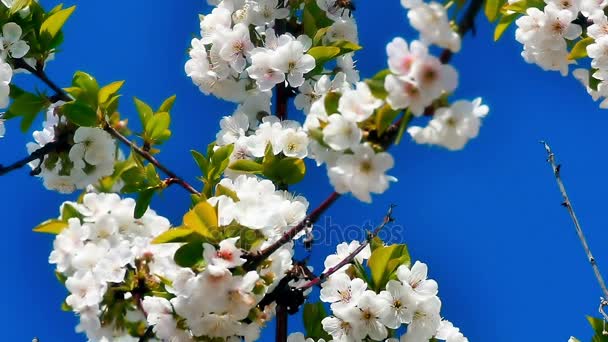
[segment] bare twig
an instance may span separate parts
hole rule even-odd
[[[266,248],[254,254],[247,255],[248,260],[243,267],[247,270],[253,270],[263,261],[282,246],[290,241],[301,231],[306,228],[307,224],[316,222],[320,217],[341,195],[337,192],[333,192],[316,208],[304,219],[297,225],[293,227],[282,235],[282,237],[274,243]]]
[[[330,268],[317,277],[307,282],[307,283],[300,287],[301,290],[305,290],[319,284],[323,282],[330,276],[339,270],[346,265],[352,262],[358,254],[362,251],[368,246],[372,239],[374,239],[385,226],[394,220],[392,213],[394,206],[395,205],[391,205],[383,220],[381,224],[376,227],[373,231],[369,232],[367,239],[360,244],[356,249],[334,266]]]
[[[38,160],[42,163],[45,156],[53,152],[60,150],[66,146],[65,139],[59,138],[58,140],[48,143],[30,154],[30,155],[11,164],[7,166],[0,165],[0,176],[4,175],[10,172],[21,168],[25,166],[31,162]],[[33,169],[30,173],[32,176],[37,174],[41,171],[37,169]]]
[[[42,66],[34,68],[28,64],[21,58],[17,59],[12,59],[13,63],[16,68],[20,68],[28,71],[34,75],[43,82],[56,93],[51,99],[54,103],[60,100],[67,102],[72,101],[72,98],[62,89],[49,78],[44,71]]]
[[[556,163],[555,156],[547,142],[541,141],[541,144],[543,144],[548,156],[547,161],[551,166],[558,186],[563,199],[562,205],[566,208],[573,222],[579,239],[583,247],[588,260],[593,270],[598,283],[603,293],[603,297],[600,301],[600,313],[603,313],[603,307],[608,304],[603,298],[608,298],[608,289],[602,276],[596,261],[592,254],[585,237],[570,200],[568,196],[560,174],[561,169],[561,165]],[[608,318],[605,314],[604,318]]]

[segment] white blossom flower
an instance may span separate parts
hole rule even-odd
[[[417,305],[416,298],[410,286],[404,286],[401,282],[394,280],[389,280],[386,286],[386,290],[379,293],[377,298],[381,303],[380,321],[390,329],[398,329],[403,323],[407,324],[411,322]]]
[[[323,139],[331,148],[337,151],[343,151],[347,149],[353,148],[359,145],[362,137],[362,132],[356,123],[346,119],[343,115],[337,114],[333,114],[328,117],[328,123],[323,130]]]
[[[216,250],[211,244],[205,243],[203,244],[204,250],[204,256],[205,260],[208,264],[223,267],[229,269],[245,264],[246,260],[242,258],[242,251],[234,245],[240,239],[237,237],[223,240],[219,244],[219,249]]]
[[[371,116],[375,109],[379,108],[382,104],[382,100],[375,98],[366,83],[360,82],[356,84],[356,89],[345,91],[340,98],[338,106],[338,111],[347,119],[354,122],[362,122]]]
[[[355,197],[364,202],[371,202],[371,198],[370,193],[383,193],[388,187],[390,181],[397,181],[394,177],[385,175],[385,172],[394,166],[394,161],[391,155],[385,152],[376,153],[369,145],[363,144],[352,149],[353,154],[345,154],[339,157],[335,165],[328,170],[331,182],[339,193],[352,192]]]
[[[478,98],[471,102],[462,100],[455,102],[449,107],[438,108],[433,118],[425,128],[414,126],[408,128],[408,132],[417,143],[422,144],[432,144],[442,146],[450,150],[461,150],[470,139],[474,138],[478,135],[481,124],[481,118],[485,117],[489,110],[488,106],[481,104],[481,98]]]
[[[336,273],[330,277],[327,281],[322,284],[322,288],[320,292],[320,299],[324,302],[331,303],[332,312],[345,312],[345,310],[356,306],[359,300],[367,288],[367,284],[362,279],[356,278],[351,280],[349,276],[344,273]]]
[[[2,36],[0,36],[0,58],[5,61],[8,55],[13,58],[21,58],[26,55],[30,48],[28,44],[23,40],[21,40],[22,32],[21,27],[17,24],[13,22],[10,22],[3,25],[2,30]]]
[[[427,275],[428,269],[426,264],[416,261],[410,270],[407,266],[403,265],[397,269],[397,278],[404,283],[409,285],[416,295],[421,298],[429,298],[437,295],[438,289],[437,283],[431,279],[427,279]]]

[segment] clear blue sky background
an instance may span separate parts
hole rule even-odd
[[[340,199],[330,213],[334,223],[351,225],[381,218],[390,202],[398,204],[395,216],[405,230],[403,241],[409,244],[413,258],[429,263],[430,275],[439,282],[444,315],[462,329],[471,341],[566,341],[571,334],[588,340],[591,333],[584,316],[596,313],[600,292],[565,210],[559,206],[560,197],[538,139],[548,139],[564,164],[563,176],[599,264],[608,275],[606,196],[608,190],[606,157],[608,114],[599,110],[575,79],[546,72],[524,62],[511,30],[499,44],[493,44],[490,25],[479,16],[477,37],[466,36],[462,51],[452,61],[460,73],[460,84],[455,97],[471,99],[480,95],[492,107],[479,136],[463,151],[455,153],[405,142],[393,150],[397,164],[391,173],[400,179],[385,195],[376,197],[373,205],[364,205],[349,197]],[[89,71],[103,83],[125,78],[122,114],[135,118],[130,96],[137,96],[156,105],[171,94],[178,94],[173,116],[174,136],[159,158],[192,181],[198,174],[188,149],[203,149],[214,137],[220,117],[232,113],[233,106],[201,94],[182,71],[190,39],[198,30],[197,14],[210,11],[203,1],[105,1],[83,1],[65,28],[66,41],[56,60],[49,64],[48,73],[60,84],[66,86],[75,70]],[[0,258],[3,262],[1,323],[6,341],[28,341],[36,335],[44,342],[83,341],[85,337],[74,334],[75,318],[58,307],[67,292],[55,279],[47,261],[53,238],[32,233],[31,228],[41,221],[56,216],[61,202],[70,198],[47,191],[24,170],[0,178],[3,230]],[[363,77],[386,67],[385,44],[397,34],[412,40],[416,36],[408,27],[405,12],[396,1],[357,1],[361,42],[365,48],[356,56]],[[172,188],[153,203],[156,210],[178,224],[189,200],[180,188]],[[29,135],[19,134],[17,122],[9,122],[7,137],[0,140],[1,162],[8,162],[24,156]],[[313,169],[305,184],[293,188],[307,196],[314,206],[330,192],[324,169]],[[299,319],[294,319],[290,328],[299,329]],[[312,262],[319,267],[322,259],[317,255]],[[323,253],[330,248],[317,248],[316,253]],[[42,1],[49,8],[55,1]],[[19,74],[17,83],[28,78]]]

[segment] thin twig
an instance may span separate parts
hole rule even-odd
[[[134,151],[159,169],[167,175],[171,181],[167,184],[178,184],[191,193],[196,195],[200,195],[200,192],[198,191],[192,186],[182,178],[176,175],[176,173],[172,171],[162,164],[150,153],[142,149],[133,142],[119,132],[114,128],[108,125],[103,129],[111,135],[128,146]]]
[[[17,59],[12,60],[15,67],[27,70],[38,78],[43,82],[50,88],[55,92],[54,99],[63,101],[68,102],[74,100],[67,93],[56,84],[47,76],[42,67],[38,68],[35,68],[26,63],[22,58]]]
[[[59,150],[63,148],[67,143],[61,139],[56,141],[50,142],[33,152],[28,156],[9,165],[5,166],[0,165],[0,176],[4,175],[10,172],[21,168],[27,165],[31,162],[38,160],[42,163],[45,156],[51,153]],[[30,172],[31,176],[40,173],[35,169]]]
[[[320,217],[341,195],[337,192],[333,192],[316,208],[303,220],[297,225],[293,227],[282,235],[281,238],[266,248],[256,253],[251,254],[247,256],[248,260],[243,267],[247,270],[253,270],[263,261],[282,246],[290,241],[299,233],[306,228],[308,224],[316,222]]]
[[[394,206],[395,205],[391,205],[381,224],[376,227],[373,231],[368,233],[367,239],[360,244],[356,249],[334,266],[330,268],[317,277],[308,282],[299,288],[304,291],[310,288],[323,282],[330,276],[339,270],[346,265],[352,262],[360,252],[364,250],[368,246],[372,239],[374,239],[385,226],[394,220],[392,213]]]
[[[608,298],[608,289],[602,276],[596,261],[592,254],[585,237],[570,200],[568,196],[560,174],[561,166],[560,164],[556,164],[555,160],[555,156],[547,142],[541,141],[541,144],[543,144],[548,155],[547,161],[551,166],[563,200],[562,204],[568,211],[573,222],[579,239],[585,251],[588,260],[595,274],[598,283],[603,293],[603,298]],[[605,305],[600,304],[600,308]]]

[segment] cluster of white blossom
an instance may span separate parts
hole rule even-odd
[[[40,170],[38,176],[43,178],[44,185],[47,189],[54,190],[64,193],[71,193],[77,189],[85,189],[88,185],[95,184],[100,178],[112,174],[117,154],[117,148],[116,143],[110,134],[99,128],[83,127],[78,127],[69,141],[64,144],[70,147],[57,151],[45,155],[43,160],[37,160],[30,163],[31,168]],[[27,144],[28,153],[31,153],[58,139],[68,139],[64,136],[70,129],[65,119],[57,113],[59,104],[55,104],[48,109],[42,130],[33,132],[34,141]]]
[[[569,65],[575,62],[568,58],[568,42],[576,39],[583,33],[580,25],[573,23],[581,9],[579,0],[565,1],[553,1],[547,0],[543,11],[537,8],[530,8],[526,10],[527,15],[521,17],[516,20],[516,40],[524,45],[522,55],[527,62],[537,64],[544,70],[551,70],[560,71],[562,75],[567,76]],[[589,2],[599,6],[595,9],[601,11],[600,2]]]
[[[392,109],[401,110],[406,109],[413,115],[417,117],[427,114],[433,114],[433,118],[428,123],[426,127],[415,126],[408,128],[408,132],[417,143],[437,145],[453,150],[461,150],[468,140],[477,136],[481,123],[480,119],[486,115],[489,110],[487,106],[481,104],[481,99],[477,99],[472,102],[463,100],[454,102],[450,107],[432,108],[435,101],[453,92],[458,86],[458,73],[451,65],[445,64],[439,59],[429,53],[429,44],[434,44],[456,52],[460,49],[460,36],[454,32],[449,24],[445,7],[437,3],[427,4],[419,0],[402,0],[402,4],[407,10],[411,25],[420,32],[421,41],[413,40],[409,45],[403,38],[397,37],[386,46],[390,74],[386,76],[384,85],[388,94],[386,100]]]
[[[276,35],[273,27],[276,19],[285,19],[290,13],[289,8],[278,8],[278,0],[261,0],[257,1],[220,1],[211,13],[202,17],[200,25],[201,29],[201,39],[193,38],[190,59],[185,66],[186,73],[204,94],[212,94],[223,99],[235,102],[242,102],[248,97],[260,92],[268,92],[277,84],[287,82],[292,87],[300,87],[304,82],[304,75],[315,67],[315,59],[305,52],[311,47],[312,41],[308,36],[302,35],[296,38],[289,34]],[[248,91],[255,83],[255,89]]]
[[[117,194],[104,194],[88,193],[83,196],[82,203],[67,202],[62,205],[62,213],[68,206],[76,212],[68,221],[67,226],[57,236],[54,242],[54,248],[49,258],[49,262],[56,265],[56,270],[65,280],[65,285],[70,293],[65,302],[80,317],[80,323],[77,327],[77,331],[85,333],[91,341],[113,341],[119,337],[128,335],[127,325],[146,320],[137,303],[129,303],[133,296],[138,295],[121,288],[128,279],[127,273],[137,270],[139,261],[145,263],[151,274],[172,278],[178,267],[171,262],[176,245],[150,245],[151,239],[170,228],[170,222],[149,209],[139,220],[132,217],[136,202],[131,199],[121,199]],[[124,317],[113,317],[116,307],[120,308],[121,302],[126,303]]]
[[[481,104],[481,97],[472,101],[460,100],[455,102],[449,107],[438,108],[430,121],[426,127],[413,126],[408,128],[407,131],[417,143],[424,144],[432,144],[442,146],[450,150],[461,150],[470,139],[474,138],[478,135],[481,124],[481,119],[486,116],[489,110],[488,106]]]
[[[516,20],[516,40],[524,45],[522,55],[527,62],[537,64],[544,70],[551,70],[560,71],[564,77],[569,73],[569,64],[576,64],[575,60],[583,56],[580,51],[574,57],[569,49],[576,41],[581,42],[585,39],[583,47],[587,55],[591,60],[591,70],[580,68],[574,70],[573,74],[584,86],[594,101],[601,99],[600,108],[608,108],[608,54],[608,18],[604,11],[608,3],[604,1],[572,0],[567,1],[545,0],[545,7],[541,10],[534,7],[526,9],[526,14]]]
[[[2,26],[2,33],[0,36],[0,108],[7,108],[9,104],[10,83],[13,75],[13,70],[10,64],[7,62],[8,58],[21,58],[26,55],[30,48],[28,44],[22,39],[22,30],[20,26],[12,21]],[[0,137],[3,137],[5,133],[5,127],[2,119],[0,116]],[[10,6],[3,2],[6,7]]]
[[[401,0],[402,6],[408,9],[408,18],[411,26],[420,32],[420,38],[423,43],[427,45],[433,44],[443,48],[447,48],[453,52],[458,52],[461,47],[461,38],[459,34],[452,29],[447,11],[443,4],[432,1],[428,4],[422,0]]]
[[[237,198],[232,198],[225,195],[209,198],[207,202],[217,206],[219,230],[220,233],[229,226],[247,227],[236,236],[223,239],[217,246],[207,243],[203,243],[204,270],[183,268],[172,279],[172,286],[170,292],[175,296],[171,299],[152,297],[145,297],[143,304],[150,325],[154,325],[156,336],[161,339],[175,341],[190,341],[192,337],[200,337],[205,336],[215,338],[243,337],[247,342],[258,339],[260,329],[274,315],[274,304],[263,307],[258,305],[264,296],[274,289],[292,266],[293,243],[286,244],[270,255],[264,266],[255,270],[245,271],[242,267],[246,261],[243,257],[244,251],[239,241],[257,232],[262,232],[262,240],[246,252],[254,252],[265,248],[278,239],[288,228],[301,222],[305,218],[308,203],[303,197],[296,197],[285,191],[276,190],[274,184],[268,180],[261,180],[251,176],[241,175],[234,180],[224,178],[219,185],[233,191]],[[180,325],[176,325],[175,317],[179,317]]]
[[[230,158],[231,162],[264,157],[267,147],[270,146],[274,155],[282,154],[287,157],[292,157],[301,159],[307,157],[309,141],[308,135],[303,130],[299,122],[291,120],[281,120],[275,116],[267,115],[270,106],[268,97],[261,95],[258,97],[265,101],[267,108],[263,108],[259,111],[244,110],[242,106],[230,116],[223,117],[220,122],[221,129],[216,136],[216,145],[221,146],[234,144],[234,149]],[[265,115],[260,122],[253,116],[259,112]],[[235,171],[228,170],[227,175],[239,175]],[[245,111],[253,115],[246,115]]]
[[[363,82],[359,82],[353,87],[346,81],[344,73],[338,73],[332,82],[325,76],[319,80],[316,87],[318,98],[312,103],[304,125],[305,129],[312,135],[319,131],[317,139],[311,142],[310,149],[312,158],[316,159],[317,165],[326,164],[330,180],[336,191],[340,193],[350,192],[361,201],[371,202],[371,193],[383,193],[388,187],[390,181],[397,181],[394,177],[386,175],[386,171],[393,167],[394,161],[391,155],[386,152],[374,150],[370,144],[363,142],[363,131],[360,126],[382,105],[383,101],[373,96],[367,84]],[[328,94],[339,97],[336,113],[328,113],[325,105]]]
[[[332,336],[334,341],[362,341],[367,338],[377,341],[385,340],[389,335],[389,329],[394,331],[407,324],[407,332],[401,337],[401,341],[422,342],[434,338],[451,342],[464,342],[469,341],[449,321],[442,321],[440,314],[441,302],[437,296],[438,288],[436,281],[427,278],[427,265],[416,261],[411,269],[402,264],[396,271],[396,279],[389,280],[383,290],[376,292],[370,289],[365,280],[349,275],[347,265],[332,275],[323,283],[320,298],[323,302],[330,303],[332,315],[323,319],[322,324],[325,331]],[[338,246],[338,254],[329,256],[326,260],[326,269],[335,265],[358,247],[358,243],[344,244]],[[369,249],[365,249],[355,258],[361,263],[371,255]]]

